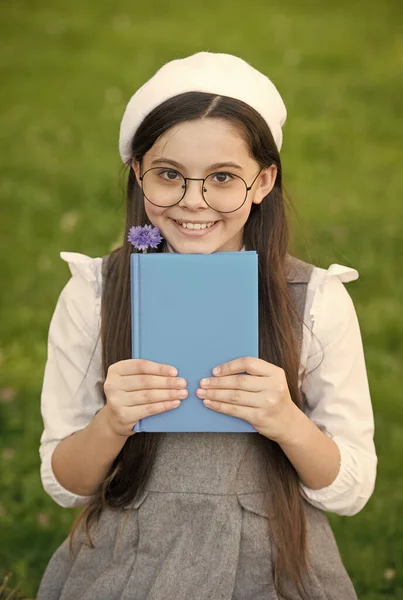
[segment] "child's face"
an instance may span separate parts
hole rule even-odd
[[[259,164],[250,156],[248,147],[235,126],[223,119],[207,118],[175,125],[161,136],[143,158],[142,173],[156,166],[169,170],[162,175],[171,178],[177,179],[175,171],[181,173],[184,177],[203,178],[212,173],[222,172],[240,175],[249,187],[260,169]],[[253,203],[259,204],[274,186],[277,166],[273,165],[260,173],[241,208],[231,213],[221,213],[208,206],[202,196],[201,181],[188,181],[186,193],[180,203],[169,207],[158,207],[144,199],[146,212],[152,224],[158,227],[166,240],[177,253],[202,253],[207,254],[219,251],[239,251],[243,245],[243,230]],[[184,228],[176,222],[184,220],[202,224],[216,223],[210,228],[192,230]],[[132,165],[140,185],[140,164],[134,161]],[[235,163],[239,168],[232,166],[212,167],[218,163]],[[221,174],[218,179],[228,179]],[[175,166],[168,161],[175,161]]]

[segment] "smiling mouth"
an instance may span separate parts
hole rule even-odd
[[[198,231],[202,230],[209,229],[217,223],[217,221],[204,222],[196,223],[198,222],[193,223],[179,220],[174,220],[177,225],[183,229],[194,231]]]

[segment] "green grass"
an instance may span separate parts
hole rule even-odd
[[[403,482],[401,465],[403,453],[403,407],[401,393],[403,322],[400,309],[403,292],[403,221],[402,123],[403,7],[398,0],[381,2],[352,0],[335,3],[292,0],[275,3],[262,0],[213,2],[209,0],[168,4],[160,0],[142,3],[95,1],[12,0],[0,3],[1,124],[0,207],[1,238],[0,407],[1,496],[0,501],[0,581],[10,571],[26,595],[32,598],[49,557],[67,533],[76,512],[57,507],[43,492],[39,477],[40,398],[49,321],[58,296],[70,273],[58,255],[63,249],[102,257],[122,235],[124,208],[117,143],[120,119],[130,95],[165,61],[204,49],[238,54],[269,75],[279,87],[289,111],[282,154],[286,185],[300,214],[293,221],[298,255],[326,268],[334,262],[356,267],[361,279],[348,287],[360,319],[375,413],[379,472],[376,490],[366,508],[354,518],[330,517],[344,561],[362,600],[403,599]]]

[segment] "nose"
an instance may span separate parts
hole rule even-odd
[[[197,210],[201,208],[207,208],[207,204],[204,200],[202,193],[203,180],[186,180],[186,192],[180,203],[184,207],[188,208],[190,210]]]

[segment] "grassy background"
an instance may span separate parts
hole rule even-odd
[[[365,509],[353,518],[331,517],[342,555],[361,600],[403,598],[403,406],[401,395],[403,321],[398,307],[403,296],[402,203],[403,180],[401,142],[402,121],[403,7],[400,1],[341,0],[337,3],[253,0],[194,1],[173,4],[152,0],[138,4],[131,1],[82,0],[3,0],[0,4],[1,83],[0,268],[1,286],[0,303],[0,483],[0,580],[10,570],[24,594],[32,598],[49,557],[66,535],[76,513],[56,506],[43,492],[39,477],[38,445],[42,427],[39,406],[49,321],[58,296],[70,273],[58,256],[61,249],[102,257],[122,235],[124,204],[117,147],[119,123],[129,96],[166,61],[204,49],[238,54],[269,75],[281,91],[289,111],[282,154],[285,182],[300,215],[294,221],[297,255],[326,268],[333,262],[356,267],[361,279],[348,287],[360,319],[375,413],[379,472],[376,491]]]

